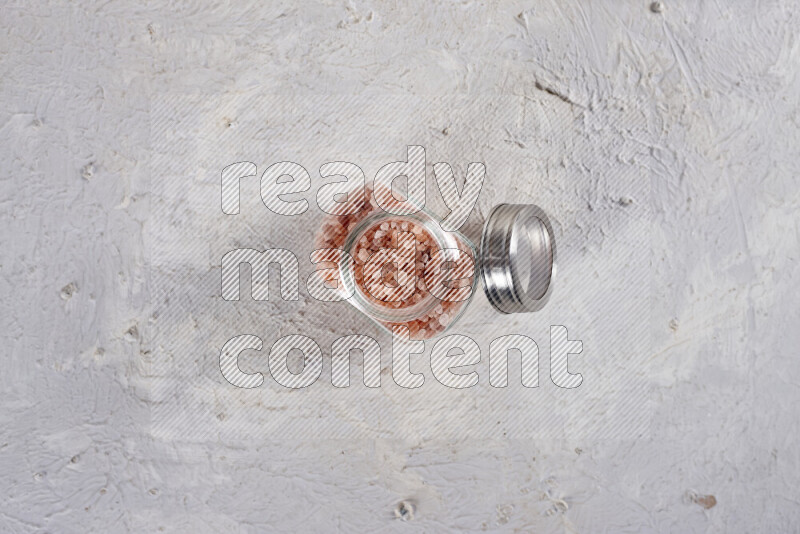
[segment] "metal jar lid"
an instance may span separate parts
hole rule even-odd
[[[554,233],[549,218],[540,207],[530,204],[502,204],[494,207],[483,228],[480,246],[480,269],[485,293],[492,306],[502,313],[534,312],[543,308],[551,295],[556,269],[556,245]]]

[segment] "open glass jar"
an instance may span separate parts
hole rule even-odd
[[[348,214],[326,216],[314,243],[318,249],[338,249],[345,252],[338,264],[338,277],[330,276],[329,282],[334,283],[351,304],[390,332],[397,325],[408,327],[411,339],[428,339],[444,332],[457,322],[474,296],[479,274],[489,303],[500,313],[532,312],[542,308],[551,295],[556,263],[555,237],[549,219],[541,209],[531,204],[503,204],[495,206],[484,225],[479,248],[459,232],[444,232],[438,219],[424,208],[406,215],[390,214],[379,206],[375,196],[384,195],[380,204],[385,207],[392,199],[391,192],[367,189],[360,209]]]

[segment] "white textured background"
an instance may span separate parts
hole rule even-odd
[[[800,127],[800,7],[790,2],[666,2],[659,14],[646,2],[461,3],[407,6],[396,3],[193,3],[177,9],[162,2],[42,2],[5,2],[1,9],[0,146],[2,178],[2,397],[0,401],[0,532],[79,532],[446,531],[483,530],[536,531],[789,532],[800,528],[798,416],[800,395],[798,284],[798,187]],[[415,94],[512,94],[580,109],[583,135],[605,147],[624,134],[614,117],[618,110],[640,115],[654,136],[639,140],[650,155],[651,199],[653,217],[652,370],[656,386],[650,438],[637,441],[326,441],[244,445],[222,439],[196,443],[157,440],[149,434],[149,386],[144,371],[152,352],[145,244],[149,218],[149,97],[159,91],[360,91],[365,88]],[[594,209],[623,209],[608,176],[590,175],[587,186],[575,191]],[[404,499],[415,509],[409,522],[395,520],[395,506]],[[587,255],[603,235],[585,228]]]
[[[609,119],[616,133],[600,136],[582,134],[587,111],[544,93],[525,97],[505,95],[388,95],[270,94],[256,89],[248,94],[156,95],[151,104],[150,215],[147,226],[149,291],[154,319],[148,332],[153,433],[163,437],[266,440],[271,438],[449,440],[502,437],[552,439],[640,438],[647,435],[651,417],[648,386],[652,386],[650,330],[650,222],[649,195],[653,158],[645,141],[655,136],[635,113],[616,113]],[[431,371],[432,340],[427,343],[428,354],[411,357],[413,372],[428,372],[423,387],[410,392],[391,381],[392,339],[347,302],[318,302],[309,296],[304,283],[315,268],[308,259],[322,218],[314,194],[323,181],[316,168],[332,158],[356,162],[370,180],[381,166],[406,156],[409,141],[426,147],[427,208],[440,213],[441,198],[431,166],[441,159],[452,162],[454,173],[463,179],[468,161],[483,161],[488,175],[465,230],[477,244],[483,220],[493,206],[503,202],[541,204],[552,218],[558,258],[555,289],[546,307],[534,314],[498,314],[479,287],[463,315],[449,332],[469,336],[482,350],[481,364],[474,368],[484,378],[473,388],[455,391],[437,383]],[[261,350],[241,353],[238,365],[248,372],[266,372],[272,343],[280,337],[299,333],[314,340],[328,356],[333,339],[355,333],[371,336],[383,345],[384,380],[379,390],[363,387],[360,358],[353,358],[353,388],[333,388],[328,357],[324,357],[321,380],[303,392],[280,387],[271,379],[256,391],[233,388],[220,373],[219,353],[226,341],[240,334],[256,335],[264,342]],[[274,275],[268,301],[250,300],[244,275],[241,300],[225,302],[220,296],[222,256],[237,247],[287,249],[297,256],[302,287],[297,301],[282,301]],[[231,216],[220,211],[220,170],[233,161],[256,160],[262,172],[272,161],[298,161],[310,170],[310,192],[292,196],[311,200],[303,214],[281,216],[269,211],[261,200],[258,175],[240,180],[240,213]],[[524,334],[539,344],[539,388],[522,388],[518,359],[511,359],[510,388],[498,389],[489,385],[489,343],[506,334]],[[559,388],[550,380],[550,325],[566,325],[570,336],[585,343],[585,353],[571,357],[570,370],[586,376],[585,384],[570,390]]]

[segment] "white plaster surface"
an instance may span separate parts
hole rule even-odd
[[[0,153],[3,254],[0,265],[2,360],[0,412],[0,532],[331,532],[335,531],[690,532],[791,532],[800,529],[798,416],[800,396],[798,284],[798,174],[800,170],[800,7],[790,2],[623,2],[287,3],[6,2],[1,9]],[[521,96],[568,122],[583,143],[600,147],[601,171],[586,170],[573,192],[589,209],[614,212],[645,204],[652,214],[650,352],[647,370],[654,385],[649,434],[632,439],[441,439],[418,435],[401,439],[237,441],[222,434],[199,441],[151,433],[152,394],[148,369],[156,352],[146,242],[152,231],[150,108],[153,95],[163,92],[361,92],[367,89],[380,93]],[[614,173],[635,164],[644,169],[651,191],[648,198],[629,198],[615,186]],[[577,226],[585,261],[609,251],[602,228]],[[541,130],[508,133],[525,147],[544,144]],[[639,145],[644,158],[613,146]],[[641,138],[629,126],[646,124]],[[566,169],[576,160],[565,148]]]

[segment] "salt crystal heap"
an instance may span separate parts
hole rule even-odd
[[[390,322],[373,317],[391,330],[394,325],[408,326],[412,339],[428,339],[444,331],[460,312],[465,303],[465,298],[471,293],[474,277],[471,248],[455,234],[451,234],[458,248],[465,253],[453,264],[449,276],[442,269],[442,256],[437,254],[439,247],[435,238],[421,223],[404,217],[385,214],[363,232],[349,252],[354,260],[354,279],[359,293],[374,305],[390,310],[403,310],[414,311],[412,307],[417,305],[421,309],[409,320]],[[352,214],[327,216],[324,220],[316,241],[317,248],[334,248],[343,249],[351,232],[365,219],[382,210],[377,204],[371,190],[367,188],[361,209]],[[382,249],[395,249],[400,239],[410,239],[411,235],[414,239],[413,263],[398,266],[393,263],[386,263],[381,269],[365,270],[370,258]],[[413,271],[417,286],[412,288],[404,284],[403,298],[395,298],[401,288],[400,281]],[[426,279],[433,285],[435,297],[426,286]],[[437,286],[448,279],[454,281]]]

